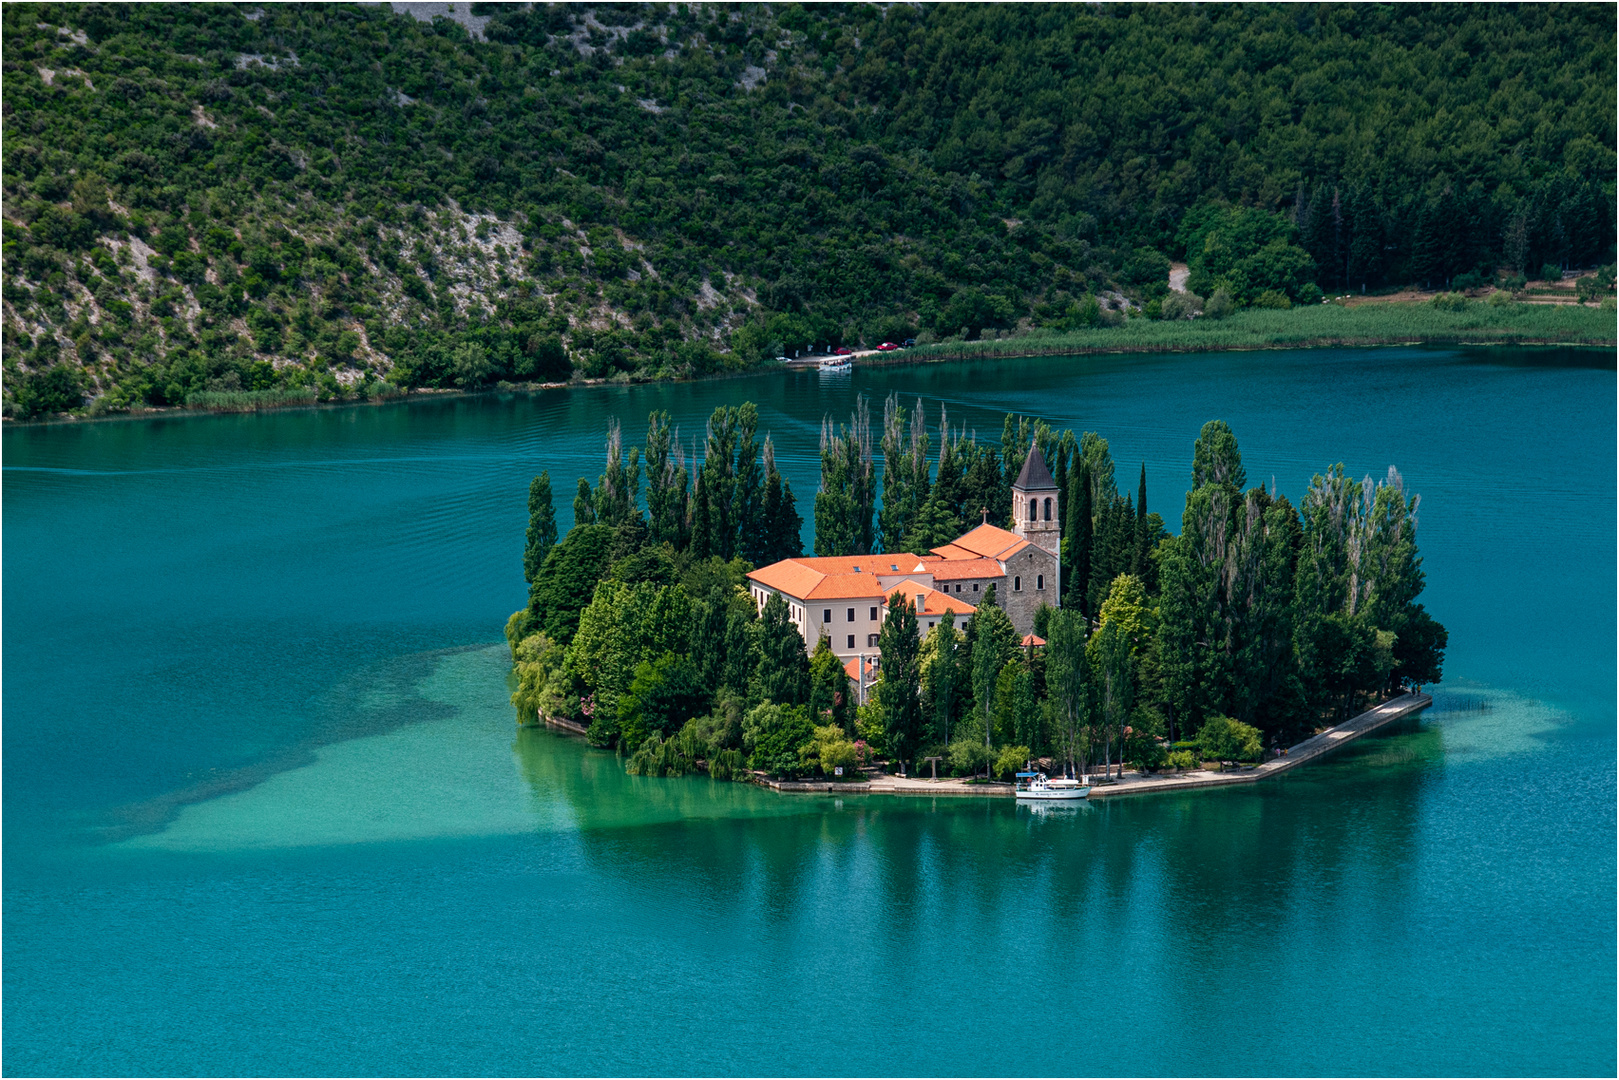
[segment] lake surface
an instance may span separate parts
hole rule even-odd
[[[1615,362],[1603,352],[1377,349],[954,364],[403,404],[246,417],[192,417],[4,430],[4,1070],[10,1074],[874,1074],[1613,1074],[1615,1070]],[[566,529],[573,479],[600,473],[603,424],[616,415],[637,443],[649,409],[671,409],[689,439],[716,404],[755,400],[806,518],[812,517],[819,421],[896,390],[996,440],[1008,409],[1107,436],[1128,489],[1145,461],[1151,506],[1177,527],[1195,436],[1208,418],[1232,422],[1250,476],[1298,500],[1311,474],[1341,460],[1356,477],[1397,465],[1420,494],[1427,606],[1452,632],[1444,682],[1422,720],[1271,784],[1034,813],[1008,801],[786,797],[736,784],[627,777],[614,757],[551,733],[514,730],[501,626],[524,599],[521,552],[528,478],[548,467]]]

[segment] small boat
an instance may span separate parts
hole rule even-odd
[[[1018,800],[1074,800],[1086,798],[1091,787],[1078,780],[1065,778],[1050,779],[1042,772],[1018,772],[1015,777],[1015,795]]]
[[[836,357],[823,360],[819,366],[819,370],[824,373],[847,373],[852,371],[852,361],[847,357]]]

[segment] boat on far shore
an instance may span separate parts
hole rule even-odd
[[[1091,790],[1090,785],[1075,779],[1063,778],[1050,779],[1043,772],[1018,772],[1015,777],[1015,796],[1018,800],[1039,801],[1074,800],[1086,798]]]
[[[829,357],[820,363],[819,370],[824,373],[846,373],[852,371],[852,361],[848,356]]]

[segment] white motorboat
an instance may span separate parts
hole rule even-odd
[[[818,369],[824,373],[846,373],[852,371],[852,361],[847,356],[831,358],[822,361]]]
[[[1079,780],[1064,778],[1049,779],[1043,772],[1018,772],[1015,778],[1015,793],[1018,800],[1042,801],[1055,800],[1074,800],[1086,798],[1091,788]]]

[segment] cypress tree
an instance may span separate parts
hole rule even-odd
[[[782,559],[796,557],[802,554],[802,539],[801,534],[803,519],[796,510],[796,500],[789,481],[783,478],[781,508],[779,515],[773,519],[775,523],[775,559]]]
[[[734,551],[757,566],[764,564],[768,541],[767,523],[763,515],[764,475],[759,464],[759,446],[755,440],[758,422],[757,407],[751,402],[746,402],[736,410],[737,422],[736,459],[733,519],[737,524],[737,540]]]
[[[1145,466],[1143,461],[1141,468],[1135,510],[1134,549],[1130,572],[1139,578],[1143,575],[1143,571],[1149,557],[1147,527],[1147,495]]]
[[[808,659],[802,638],[791,620],[788,606],[779,595],[772,595],[765,605],[760,623],[759,652],[756,670],[757,695],[760,699],[786,705],[804,704],[808,699],[809,681]]]
[[[524,556],[524,580],[532,586],[547,555],[558,539],[549,474],[546,470],[531,481],[528,503],[529,519]]]
[[[692,516],[690,530],[689,552],[695,559],[706,559],[716,553],[714,549],[709,494],[706,480],[707,472],[706,467],[697,471],[694,496],[692,503]]]
[[[890,752],[903,764],[914,757],[922,732],[919,655],[920,643],[916,613],[908,596],[897,591],[888,602],[888,615],[879,633],[879,649],[881,656],[881,680],[876,689],[882,708]]]
[[[1068,503],[1069,512],[1067,532],[1070,557],[1070,571],[1064,577],[1066,596],[1064,605],[1087,614],[1091,609],[1086,600],[1091,576],[1093,524],[1091,506],[1092,483],[1088,467],[1082,459],[1071,475]]]

